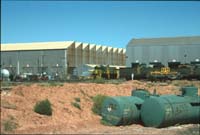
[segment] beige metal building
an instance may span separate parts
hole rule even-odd
[[[15,74],[30,73],[36,74],[40,74],[44,72],[51,75],[58,74],[61,76],[68,74],[72,74],[74,68],[80,66],[84,64],[104,64],[124,66],[125,64],[125,49],[119,48],[114,48],[106,46],[99,45],[72,41],[67,41],[63,42],[48,42],[26,43],[2,44],[1,45],[1,68],[8,69],[11,73]]]

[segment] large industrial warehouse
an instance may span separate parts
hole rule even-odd
[[[104,46],[86,43],[77,42],[73,41],[68,41],[64,42],[47,42],[29,43],[1,44],[1,67],[9,70],[10,73],[15,74],[31,73],[35,74],[42,73],[46,72],[46,73],[51,75],[58,74],[62,76],[73,73],[73,69],[84,64],[92,64],[119,65],[125,65],[125,49],[108,47],[109,46]]]
[[[150,62],[157,61],[162,63],[167,66],[168,61],[178,61],[182,63],[189,63],[197,59],[200,59],[200,36],[193,36],[191,37],[179,37],[159,38],[152,38],[136,39],[132,39],[128,44],[126,48],[126,66],[131,67],[132,63],[135,62],[145,63],[147,64]]]

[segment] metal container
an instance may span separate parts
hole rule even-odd
[[[142,105],[141,110],[141,118],[145,126],[152,127],[162,127],[171,126],[177,124],[195,123],[199,123],[200,115],[200,98],[199,96],[193,97],[180,95],[182,96],[170,95],[163,95],[165,96],[153,97],[152,97],[146,100],[145,101]]]
[[[200,64],[199,64],[195,66],[193,75],[195,79],[196,79],[200,80]]]
[[[1,77],[4,78],[9,78],[10,73],[9,72],[7,69],[1,69]]]
[[[134,73],[134,69],[129,67],[125,67],[127,68],[120,68],[119,70],[120,74],[120,78],[125,78],[127,80],[131,80],[131,74]]]
[[[183,97],[184,96],[198,96],[198,88],[197,87],[189,86],[185,86],[187,87],[182,87],[181,89]]]
[[[118,97],[110,97],[106,98],[104,102],[103,101],[102,112],[102,120],[107,122],[108,123],[112,125],[128,125],[134,123],[138,123],[140,120],[140,109],[143,102],[143,100],[137,97],[131,96],[125,97],[127,96],[120,96]]]
[[[10,75],[10,72],[6,69],[1,69],[0,72],[0,80],[6,81],[10,81],[10,77],[9,79]]]
[[[131,95],[134,96],[138,97],[144,100],[150,97],[151,95],[149,91],[145,89],[135,89],[137,90],[132,90]]]

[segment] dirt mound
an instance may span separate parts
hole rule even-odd
[[[8,121],[8,118],[10,118],[17,123],[15,129],[11,133],[80,133],[81,129],[99,129],[106,127],[100,124],[100,117],[94,114],[91,110],[93,104],[92,97],[98,94],[106,95],[111,96],[130,96],[132,89],[141,88],[148,89],[151,93],[155,88],[159,94],[175,94],[179,93],[179,86],[171,85],[166,84],[168,83],[156,83],[137,81],[128,81],[121,84],[106,84],[84,83],[65,83],[61,86],[47,86],[39,84],[33,84],[29,86],[23,85],[16,86],[8,93],[1,93],[1,122]],[[36,102],[47,99],[52,103],[53,112],[52,116],[47,116],[38,114],[33,111],[33,108]],[[71,104],[77,99],[81,100],[80,101],[80,109]],[[4,131],[3,127],[1,123],[1,131]]]

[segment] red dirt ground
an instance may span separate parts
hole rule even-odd
[[[139,88],[143,88],[148,89],[151,93],[155,88],[159,94],[177,94],[181,92],[179,92],[180,86],[191,84],[193,84],[199,88],[198,94],[200,95],[200,81],[178,81],[170,82],[169,84],[165,83],[155,83],[138,81],[134,80],[135,81],[129,81],[119,84],[106,84],[84,83],[64,83],[63,86],[41,86],[41,84],[33,84],[29,86],[24,85],[20,85],[13,87],[9,92],[1,91],[1,133],[36,134],[60,134],[58,133],[67,134],[89,134],[93,133],[108,134],[169,134],[176,134],[180,130],[184,130],[195,126],[199,126],[199,124],[195,125],[189,124],[185,125],[166,128],[159,129],[143,127],[143,126],[134,124],[129,126],[122,126],[118,127],[110,126],[103,126],[100,122],[101,117],[94,114],[91,110],[93,103],[91,97],[100,94],[111,96],[130,96],[132,89]],[[42,100],[46,99],[47,97],[52,104],[53,112],[52,116],[47,116],[38,114],[33,111],[33,108],[36,102]],[[10,118],[12,118],[17,124],[17,128],[12,131],[8,132],[4,130],[3,122]],[[75,98],[80,98],[80,102],[81,110],[71,105]],[[13,106],[15,107],[8,107]]]

